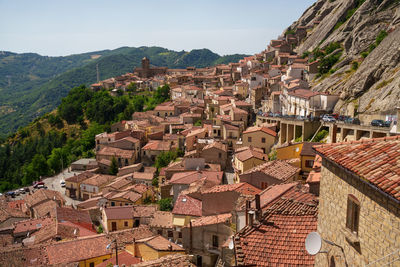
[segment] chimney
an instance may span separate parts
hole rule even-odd
[[[259,220],[261,216],[261,211],[260,196],[261,195],[257,194],[255,196],[256,213],[256,219]]]

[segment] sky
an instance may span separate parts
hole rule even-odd
[[[298,19],[301,15],[316,0],[196,0],[146,0],[142,1],[128,0],[0,0],[0,51],[10,51],[19,53],[32,52],[49,56],[61,56],[121,47],[159,46],[178,51],[207,48],[221,55],[238,53],[249,54],[255,54],[265,49],[269,41],[282,33],[290,24]]]

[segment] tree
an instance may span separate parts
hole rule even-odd
[[[116,175],[118,172],[118,168],[117,161],[115,157],[113,157],[111,161],[111,164],[109,172],[110,175]]]
[[[32,165],[32,169],[36,172],[41,176],[45,176],[49,174],[49,167],[47,162],[45,158],[42,154],[36,154],[33,158],[31,163],[29,164]]]
[[[164,198],[166,199],[162,199],[158,201],[158,203],[160,207],[160,211],[172,211],[173,208],[172,203],[172,198]]]

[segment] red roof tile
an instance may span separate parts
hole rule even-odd
[[[274,161],[269,161],[244,172],[242,175],[245,175],[251,173],[258,172],[262,172],[273,178],[280,180],[284,182],[288,180],[298,173],[300,169],[288,163],[287,161],[283,160],[272,160]]]
[[[235,191],[240,193],[244,195],[255,195],[261,192],[261,190],[245,182],[242,182],[242,183],[219,185],[214,186],[206,190],[202,191],[203,194],[212,193],[216,193],[230,191]]]
[[[228,222],[229,224],[232,216],[232,214],[230,213],[224,213],[226,214],[221,214],[209,216],[205,216],[192,220],[192,227],[199,227],[216,224],[226,223]]]
[[[258,131],[261,131],[274,137],[278,136],[276,135],[278,134],[274,131],[266,127],[259,127],[253,126],[255,127],[251,127],[247,128],[247,130],[243,132],[243,134],[250,133]]]
[[[303,197],[297,195],[292,198],[290,194],[278,198],[267,206],[260,224],[243,228],[234,238],[236,257],[238,265],[248,265],[253,264],[257,266],[314,266],[315,257],[308,254],[305,249],[304,244],[307,234],[317,229],[317,203],[311,204],[311,203],[299,201],[298,199],[307,199],[313,196],[309,193],[300,191],[300,194],[304,194],[308,196]]]
[[[174,205],[174,207],[172,213],[174,214],[181,215],[196,216],[200,217],[202,214],[202,203],[200,200],[190,197],[186,195],[180,194],[177,199]]]
[[[369,139],[353,142],[322,145],[314,147],[318,154],[351,172],[365,181],[380,189],[395,199],[400,200],[400,136]]]
[[[123,252],[118,253],[118,263],[121,267],[123,263],[124,264],[127,266],[131,266],[131,265],[140,263],[141,261],[141,259],[134,256],[126,251],[121,251]],[[111,262],[112,266],[115,266],[116,265],[116,256],[113,256],[113,257],[95,266],[98,267],[105,267],[109,265]]]
[[[190,184],[199,180],[203,178],[217,185],[222,184],[223,172],[211,171],[190,171],[188,172],[184,172],[174,173],[171,178],[170,181],[171,184]]]

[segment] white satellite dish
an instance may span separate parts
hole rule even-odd
[[[322,243],[322,240],[320,236],[317,232],[312,232],[308,234],[305,241],[305,247],[307,251],[310,255],[315,255],[320,251]]]
[[[73,234],[76,235],[77,235],[77,229],[74,229],[74,230]]]
[[[111,243],[107,245],[106,248],[106,249],[110,249],[111,245]]]
[[[233,250],[234,248],[234,244],[232,239],[231,241],[230,241],[228,246],[230,250]]]

